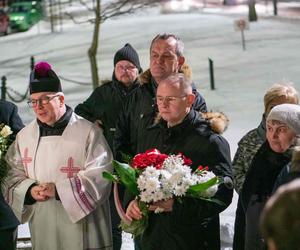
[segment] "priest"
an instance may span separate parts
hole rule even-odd
[[[65,99],[62,90],[60,80],[49,64],[45,62],[39,62],[30,74],[30,98],[28,102],[37,118],[19,132],[16,139],[7,152],[6,159],[11,168],[6,184],[5,196],[8,203],[21,223],[29,222],[31,237],[33,248],[46,250],[61,249],[81,250],[88,249],[112,249],[112,245],[108,199],[111,185],[102,177],[102,171],[112,171],[112,155],[101,129],[81,117],[76,115],[69,106],[65,105]]]

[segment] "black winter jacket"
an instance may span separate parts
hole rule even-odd
[[[181,202],[175,200],[173,207],[173,211],[169,213],[149,214],[149,224],[142,237],[142,250],[152,250],[156,249],[165,250],[215,250],[220,249],[219,222],[219,213],[225,209],[231,202],[233,193],[232,186],[221,184],[214,198],[223,202],[222,205],[202,200],[189,198],[183,198]],[[230,152],[229,146],[227,142],[223,137],[212,132],[206,121],[201,118],[196,110],[191,110],[182,123],[168,129],[166,123],[162,119],[158,124],[147,127],[141,136],[143,140],[138,140],[137,153],[143,152],[151,148],[156,148],[166,154],[176,154],[180,152],[192,160],[192,169],[194,170],[200,165],[209,167],[217,176],[231,180],[232,178]]]
[[[13,132],[11,136],[12,139],[14,139],[17,132],[23,128],[24,126],[18,114],[18,111],[17,106],[12,103],[6,101],[0,100],[0,123],[4,123],[6,125],[10,126],[10,127]],[[1,190],[0,192],[0,230],[4,230],[16,228],[19,224],[19,222],[11,209],[4,200]]]
[[[257,152],[252,161],[250,168],[246,175],[245,181],[242,188],[241,197],[242,205],[244,209],[246,221],[245,228],[245,249],[265,249],[266,247],[261,235],[260,236],[259,219],[264,205],[272,193],[274,185],[278,175],[284,167],[288,164],[291,159],[290,155],[286,153],[275,153],[270,147],[268,141],[266,141]]]
[[[112,80],[96,88],[88,98],[82,103],[76,106],[75,113],[79,115],[92,122],[95,122],[96,120],[100,120],[104,131],[104,135],[111,149],[113,149],[113,139],[116,128],[116,123],[118,119],[119,113],[128,96],[130,96],[139,86],[137,81],[129,88],[127,88],[115,78],[114,74]]]

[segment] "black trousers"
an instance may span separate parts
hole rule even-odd
[[[13,228],[13,229],[0,230],[0,250],[15,250],[16,248],[17,230],[17,228]]]

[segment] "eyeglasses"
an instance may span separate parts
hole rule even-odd
[[[187,97],[187,95],[184,95],[180,96],[164,96],[166,97],[158,96],[156,97],[157,105],[160,105],[166,102],[168,104],[172,104],[176,102],[177,100],[182,99],[186,97]]]
[[[29,106],[30,107],[37,107],[39,105],[45,105],[49,103],[50,101],[56,97],[61,96],[59,95],[56,95],[52,96],[45,96],[38,99],[31,99],[27,101],[27,103]]]
[[[128,71],[133,71],[138,68],[134,66],[129,66],[117,65],[116,68],[117,70]]]

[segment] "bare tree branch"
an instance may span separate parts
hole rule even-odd
[[[81,21],[76,20],[73,15],[67,12],[62,13],[67,16],[76,24],[81,24],[86,23],[88,22],[93,24],[94,22],[95,24],[95,18],[89,19],[88,19]]]
[[[79,0],[80,4],[84,6],[88,11],[94,11],[94,8],[90,8],[87,3],[82,0]]]

